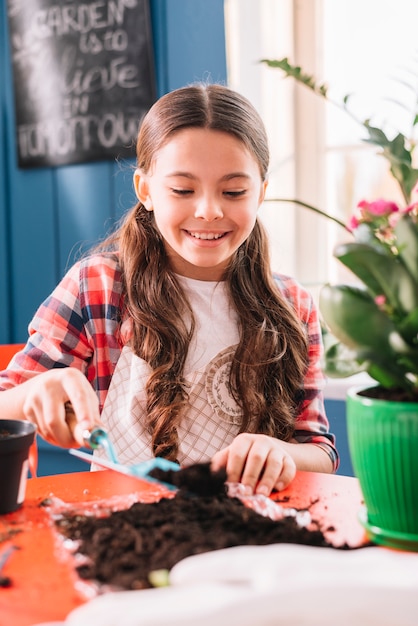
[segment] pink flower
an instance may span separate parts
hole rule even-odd
[[[404,213],[409,213],[416,212],[418,209],[418,202],[415,202],[413,203],[404,209]]]
[[[358,218],[353,215],[350,219],[347,225],[347,228],[351,231],[353,231],[359,226],[360,222]]]
[[[396,213],[392,213],[394,214],[389,215],[388,220],[389,227],[393,230],[397,223],[401,218],[403,214],[399,211]]]
[[[379,295],[374,298],[376,305],[380,307],[383,307],[386,301],[386,297],[383,295]]]
[[[370,218],[387,216],[391,214],[399,211],[399,207],[396,203],[382,199],[380,199],[370,202],[363,200],[358,203],[358,207],[361,211],[362,216],[365,221],[369,221]]]

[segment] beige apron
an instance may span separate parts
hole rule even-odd
[[[229,391],[229,373],[235,345],[221,351],[204,367],[189,374],[186,378],[189,385],[189,406],[178,430],[180,444],[178,460],[183,465],[209,461],[216,452],[230,444],[238,432],[242,413]],[[130,347],[125,346],[118,361],[111,383],[101,417],[104,425],[108,430],[120,461],[125,464],[132,464],[147,460],[153,456],[150,445],[151,437],[143,426],[146,407],[145,385],[151,370],[148,365],[134,354]],[[104,451],[94,451],[99,456],[105,456]]]

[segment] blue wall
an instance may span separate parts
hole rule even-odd
[[[79,251],[93,244],[105,235],[115,222],[134,202],[132,183],[133,160],[122,163],[105,162],[27,170],[18,169],[16,165],[16,148],[14,134],[14,110],[5,0],[0,0],[0,281],[0,343],[25,342],[27,335],[27,325],[41,301],[49,294]],[[209,80],[213,82],[226,82],[226,63],[223,0],[150,0],[152,18],[158,95],[197,80]]]
[[[348,440],[346,418],[346,402],[342,400],[330,399],[325,399],[325,407],[330,426],[330,430],[336,437],[336,443],[340,458],[340,465],[337,474],[342,475],[352,476],[354,475],[348,444]]]

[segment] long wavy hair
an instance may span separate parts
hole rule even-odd
[[[242,412],[241,432],[263,433],[286,440],[292,437],[296,417],[303,392],[303,381],[308,361],[308,350],[306,330],[272,278],[267,237],[262,226],[257,219],[252,233],[236,252],[223,278],[229,287],[231,300],[238,314],[239,340],[230,370],[230,389]],[[104,242],[104,248],[118,250],[124,285],[125,314],[132,322],[131,346],[136,355],[148,363],[152,370],[147,385],[147,425],[151,435],[154,454],[173,460],[177,458],[179,444],[177,430],[188,401],[187,387],[183,377],[183,370],[194,327],[193,312],[179,283],[170,266],[162,237],[155,223],[153,211],[148,212],[140,201],[128,214],[115,234]],[[250,102],[239,94],[221,85],[196,84],[170,92],[156,102],[142,121],[137,140],[137,165],[145,174],[149,171],[156,153],[177,132],[186,128],[208,128],[232,134],[242,142],[258,163],[262,180],[266,179],[269,163],[268,141],[262,120]]]

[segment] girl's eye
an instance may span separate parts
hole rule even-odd
[[[231,191],[226,191],[225,190],[224,195],[234,198],[239,197],[245,194],[246,192],[246,190],[244,188],[243,190]]]
[[[193,190],[189,189],[172,188],[171,191],[175,194],[181,196],[183,196],[188,195],[193,193]]]

